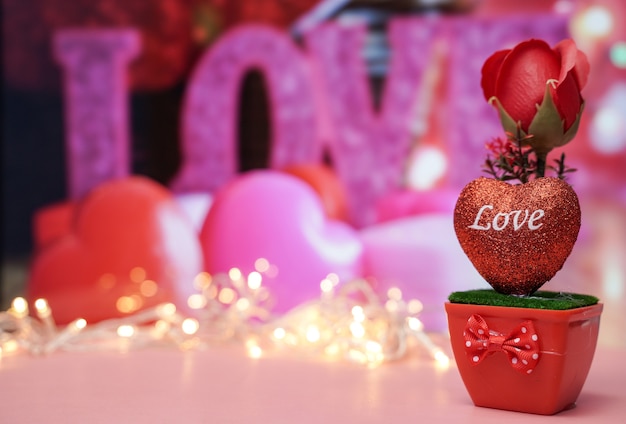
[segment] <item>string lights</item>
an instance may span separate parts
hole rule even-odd
[[[271,315],[271,295],[262,284],[263,274],[255,270],[245,277],[237,267],[225,274],[212,275],[200,272],[193,283],[199,291],[188,298],[188,306],[194,312],[185,317],[172,303],[166,303],[131,314],[123,318],[111,319],[88,325],[84,319],[79,318],[64,326],[55,324],[52,311],[45,299],[38,299],[34,302],[35,314],[30,314],[28,302],[22,297],[15,298],[7,312],[0,312],[0,358],[4,355],[27,353],[38,355],[59,351],[116,350],[123,351],[157,345],[171,345],[183,350],[213,346],[233,341],[242,343],[249,357],[259,358],[269,351],[287,349],[331,360],[345,360],[373,367],[403,357],[413,348],[423,348],[435,361],[437,366],[447,368],[450,358],[427,335],[418,317],[423,305],[417,300],[404,300],[400,289],[392,288],[386,294],[386,300],[377,295],[366,280],[359,279],[340,285],[337,275],[331,274],[320,282],[320,298],[302,304],[280,316]]]

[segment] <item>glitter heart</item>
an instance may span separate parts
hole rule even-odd
[[[577,195],[567,183],[557,178],[540,178],[525,184],[513,185],[498,180],[481,177],[469,183],[460,194],[454,211],[454,226],[456,234],[462,248],[476,269],[496,291],[506,294],[529,295],[538,289],[561,269],[576,242],[581,222],[581,213]]]

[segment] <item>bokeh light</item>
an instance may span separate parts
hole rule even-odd
[[[594,5],[580,11],[573,19],[572,24],[572,32],[576,34],[578,37],[586,39],[600,39],[608,37],[614,29],[615,22],[610,10],[604,6]]]
[[[407,174],[407,185],[411,188],[421,190],[433,188],[436,184],[446,173],[448,166],[448,162],[443,151],[436,147],[424,147],[416,150],[413,154],[409,164],[409,168]]]
[[[626,69],[626,41],[621,41],[613,44],[610,49],[609,54],[611,63],[616,67],[622,69]]]
[[[617,83],[610,87],[605,96],[600,102],[600,106],[592,119],[590,130],[590,138],[593,148],[599,152],[605,154],[613,154],[621,151],[626,148],[626,83]]]

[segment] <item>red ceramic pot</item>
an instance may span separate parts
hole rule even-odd
[[[574,405],[585,381],[592,362],[597,342],[602,304],[567,310],[553,310],[446,303],[451,345],[460,374],[473,403],[478,406],[546,415],[555,414]],[[490,334],[507,335],[520,328],[524,322],[531,321],[534,327],[534,334],[538,335],[538,358],[531,373],[521,372],[512,367],[512,362],[517,363],[517,359],[512,359],[503,351],[493,350],[478,363],[477,358],[467,354],[466,327],[471,316],[480,316],[488,326]]]

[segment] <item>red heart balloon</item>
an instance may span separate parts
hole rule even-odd
[[[575,244],[581,224],[581,213],[577,195],[567,183],[557,178],[540,178],[525,184],[513,185],[498,180],[481,177],[471,182],[462,190],[456,205],[454,215],[454,226],[460,245],[477,270],[496,291],[507,294],[526,295],[533,293],[560,270]]]
[[[300,179],[310,185],[319,196],[321,200],[327,217],[338,220],[344,221],[348,221],[348,205],[346,189],[342,184],[334,170],[328,166],[320,164],[307,163],[305,164],[296,164],[285,167],[283,171]]]
[[[193,279],[202,269],[202,251],[197,234],[168,191],[157,183],[144,177],[132,177],[105,183],[97,187],[77,206],[69,233],[58,237],[35,255],[27,287],[28,299],[46,298],[58,323],[66,323],[80,317],[92,322],[115,317],[121,317],[163,302],[172,302],[183,306],[188,296],[193,293]]]
[[[36,250],[44,248],[48,243],[52,243],[59,238],[64,236],[71,232],[72,221],[76,207],[76,201],[72,200],[61,202],[43,207],[36,211],[32,220],[32,229],[34,245]]]

